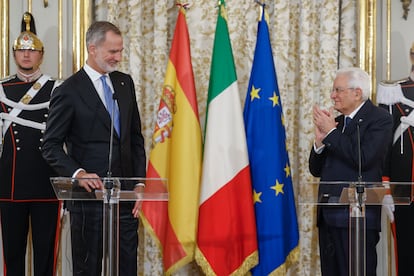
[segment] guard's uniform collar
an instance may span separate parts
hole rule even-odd
[[[40,70],[41,69],[39,69],[34,72],[35,73],[29,74],[25,74],[19,70],[17,70],[17,77],[21,80],[25,82],[33,82],[38,79],[39,79],[42,74]]]

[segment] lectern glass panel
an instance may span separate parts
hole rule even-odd
[[[396,275],[391,272],[393,252],[390,231],[390,224],[387,217],[383,211],[393,205],[409,205],[412,199],[412,188],[414,183],[408,182],[362,182],[339,181],[335,182],[315,182],[301,183],[300,187],[306,189],[306,193],[302,192],[297,201],[304,212],[313,212],[313,208],[317,209],[315,220],[327,220],[336,227],[348,229],[349,237],[349,275],[356,276],[364,276],[366,265],[366,225],[368,220],[372,228],[373,222],[381,220],[381,239],[377,246],[378,263],[377,268],[378,275]],[[319,248],[315,248],[316,253]],[[317,231],[316,226],[313,230]],[[316,238],[319,235],[315,233]],[[383,259],[387,259],[386,263]]]
[[[78,179],[74,178],[56,177],[51,179],[52,186],[58,199],[67,201],[69,206],[73,206],[78,203],[82,205],[81,212],[88,212],[88,209],[97,210],[101,207],[98,203],[102,202],[102,220],[96,219],[94,226],[102,228],[103,241],[102,248],[103,261],[102,264],[102,275],[107,276],[119,276],[119,222],[121,219],[119,209],[120,204],[134,203],[138,202],[147,201],[164,202],[168,201],[167,179],[153,178],[140,178],[136,177],[122,178],[113,177],[89,179],[81,178]],[[82,182],[87,180],[101,181],[103,185],[103,190],[98,190],[88,191],[82,187]],[[83,238],[71,235],[72,244],[82,245],[86,243],[80,240]],[[91,216],[82,215],[84,219],[96,217],[96,212]],[[81,223],[89,223],[84,221]]]

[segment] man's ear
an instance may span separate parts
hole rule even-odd
[[[355,88],[354,93],[356,93],[356,96],[360,98],[362,98],[362,92],[361,88]]]
[[[96,50],[96,46],[92,44],[88,46],[87,49],[88,54],[95,55]]]

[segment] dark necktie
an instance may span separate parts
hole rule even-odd
[[[120,133],[120,132],[119,111],[114,99],[113,98],[113,94],[110,87],[108,85],[106,81],[107,76],[103,74],[100,78],[101,82],[102,82],[105,100],[105,105],[108,112],[111,118],[112,118],[112,111],[114,111],[113,117],[114,123],[114,127],[119,137]]]
[[[346,116],[345,118],[344,129],[348,126],[352,119],[351,117]]]

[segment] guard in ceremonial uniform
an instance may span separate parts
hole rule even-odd
[[[30,13],[25,13],[23,17],[22,32],[14,42],[13,54],[17,68],[17,74],[2,80],[0,87],[0,208],[4,263],[4,270],[0,275],[15,276],[25,275],[27,238],[30,225],[31,229],[33,252],[33,263],[34,275],[41,276],[55,275],[57,251],[59,239],[60,213],[61,205],[56,198],[49,179],[55,173],[42,157],[40,148],[47,118],[49,101],[52,91],[58,82],[46,75],[42,74],[39,67],[43,59],[44,51],[43,44],[36,35],[33,18]]]
[[[377,103],[390,111],[393,117],[394,124],[393,129],[394,136],[391,148],[388,152],[388,155],[383,179],[393,182],[414,182],[414,42],[409,52],[412,65],[412,69],[409,78],[390,84],[379,84]],[[392,188],[394,196],[411,196],[411,203],[409,206],[405,205],[396,205],[394,214],[396,229],[398,264],[398,276],[410,276],[414,275],[414,269],[412,263],[412,256],[414,248],[414,215],[413,190],[410,185],[396,185]]]

